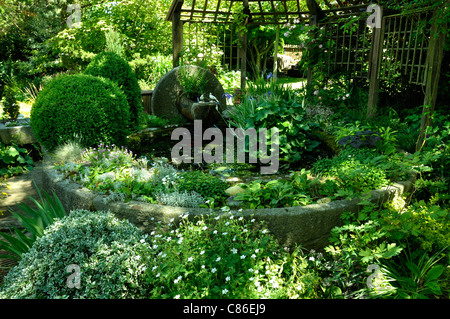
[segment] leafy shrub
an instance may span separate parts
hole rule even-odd
[[[17,85],[18,84],[14,81],[10,81],[7,85],[4,86],[3,97],[3,109],[6,116],[10,119],[14,120],[18,118],[20,107],[17,98],[18,95],[20,90]]]
[[[84,74],[107,78],[115,82],[126,96],[130,112],[130,124],[135,128],[143,122],[143,108],[141,94],[141,90],[135,75],[130,66],[126,61],[116,54],[112,52],[104,52],[97,55],[85,69]]]
[[[374,190],[387,185],[390,177],[386,175],[385,168],[380,166],[376,160],[379,154],[368,149],[361,149],[357,150],[351,149],[344,149],[340,154],[331,159],[327,158],[320,159],[313,164],[312,172],[316,174],[331,177],[336,177],[337,181],[338,187],[344,189],[351,189],[358,193],[358,194],[365,190]]]
[[[24,254],[22,259],[18,265],[10,271],[4,279],[4,286],[0,293],[0,298],[89,298],[93,299],[136,298],[145,296],[148,287],[142,277],[146,267],[136,252],[142,249],[144,237],[139,229],[127,221],[121,221],[109,212],[93,212],[81,210],[74,210],[68,216],[57,221],[45,230],[44,235],[36,240],[28,253]],[[78,265],[80,269],[78,290],[70,286],[71,273],[67,271],[69,265]]]
[[[181,220],[168,229],[155,232],[150,238],[149,244],[142,254],[147,263],[146,278],[152,288],[149,295],[150,298],[288,298],[313,298],[317,296],[315,288],[319,278],[307,269],[305,259],[297,247],[291,254],[281,248],[271,233],[265,228],[263,223],[236,217],[231,214],[211,215],[191,217],[187,214],[182,216]]]
[[[78,74],[56,77],[40,92],[31,110],[31,124],[34,133],[39,142],[51,151],[59,145],[78,137],[80,144],[84,147],[96,145],[102,141],[119,144],[126,140],[129,115],[129,109],[125,96],[115,83],[110,80],[94,76]]]
[[[300,191],[293,183],[283,180],[274,180],[264,184],[259,181],[254,181],[248,185],[247,184],[241,185],[247,192],[237,194],[234,199],[236,200],[243,201],[243,205],[252,209],[265,208],[298,206],[303,205],[307,205],[312,203],[311,197],[305,192]]]
[[[159,54],[142,57],[139,53],[135,53],[132,60],[129,63],[131,67],[134,71],[142,89],[154,89],[156,85],[163,76],[173,68],[172,55],[163,55]]]
[[[180,173],[176,183],[176,186],[179,191],[186,191],[190,192],[194,191],[206,198],[212,197],[218,199],[224,198],[226,195],[224,191],[228,187],[227,183],[219,178],[210,175],[199,171],[189,171]]]
[[[0,141],[0,175],[9,177],[14,175],[21,174],[26,171],[32,169],[33,159],[29,156],[28,151],[24,148],[20,147],[16,145],[11,145],[5,146]]]
[[[267,128],[269,132],[273,128],[277,128],[279,132],[279,140],[280,158],[286,161],[297,162],[304,158],[305,153],[315,151],[320,144],[320,140],[312,131],[319,126],[318,124],[306,122],[306,112],[302,104],[294,97],[288,100],[282,98],[275,94],[268,94],[266,97],[262,96],[256,98],[248,97],[248,101],[236,106],[232,111],[230,124],[243,129],[254,128],[257,130],[261,128]],[[270,150],[270,144],[266,147]]]
[[[8,253],[5,255],[0,255],[0,258],[11,258],[19,261],[24,253],[28,252],[32,245],[39,237],[43,236],[45,228],[52,224],[56,219],[60,219],[67,215],[62,203],[54,193],[52,199],[44,190],[42,193],[37,189],[39,196],[40,202],[33,198],[30,198],[37,208],[33,208],[26,204],[18,204],[18,207],[22,209],[22,214],[13,211],[12,215],[18,219],[24,229],[25,230],[20,230],[13,226],[13,230],[16,237],[10,235],[12,234],[0,233],[0,234],[7,242],[0,241],[0,249],[4,250]]]
[[[402,251],[402,247],[397,246],[395,242],[388,243],[384,233],[378,222],[369,221],[360,225],[354,224],[350,224],[333,228],[331,232],[330,245],[325,248],[326,256],[315,265],[318,270],[319,274],[324,280],[325,285],[324,297],[329,298],[366,298],[374,292],[367,285],[369,274],[367,271],[369,265],[377,265],[382,261],[390,259],[398,254]],[[390,284],[386,282],[388,278],[383,278],[382,288],[385,290],[384,293],[390,293],[394,290]]]

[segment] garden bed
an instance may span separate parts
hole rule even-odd
[[[359,199],[355,198],[351,200],[338,200],[326,203],[301,206],[278,208],[248,209],[231,209],[232,213],[239,216],[250,217],[267,222],[269,230],[273,233],[282,245],[287,246],[299,244],[309,249],[321,249],[327,245],[330,232],[334,227],[341,225],[341,214],[345,212],[356,212],[360,210]],[[55,192],[62,202],[66,210],[83,209],[98,211],[110,211],[118,217],[128,220],[147,233],[153,231],[159,222],[164,225],[186,213],[192,216],[211,213],[211,208],[198,208],[176,207],[149,203],[133,200],[126,202],[108,202],[107,196],[88,189],[63,177],[54,168],[54,164],[47,154],[43,162],[43,183],[47,191]],[[373,203],[380,204],[393,199],[409,191],[412,187],[414,178],[411,178],[371,192],[371,196],[369,200]]]

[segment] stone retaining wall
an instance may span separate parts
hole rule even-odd
[[[329,244],[328,240],[331,230],[336,226],[341,225],[340,215],[345,212],[359,212],[358,198],[353,200],[338,200],[327,203],[285,208],[274,208],[236,211],[232,210],[233,214],[265,221],[269,229],[277,238],[282,246],[291,246],[296,243],[308,249],[320,249]],[[44,160],[43,167],[43,185],[47,192],[55,192],[63,204],[67,211],[75,209],[101,210],[113,212],[117,217],[127,219],[145,232],[150,232],[154,229],[157,222],[161,221],[164,226],[173,218],[177,219],[181,215],[188,212],[191,216],[209,213],[210,209],[200,208],[196,209],[158,205],[135,201],[104,203],[106,196],[96,193],[68,180],[62,180],[49,162]],[[380,204],[404,193],[409,192],[413,185],[413,179],[398,183],[372,192],[370,201]]]

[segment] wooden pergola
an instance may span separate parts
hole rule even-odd
[[[433,25],[420,35],[422,39],[418,42],[417,33],[417,16],[428,9],[422,8],[419,13],[413,12],[410,16],[389,12],[378,12],[381,25],[374,28],[372,33],[367,36],[367,30],[353,35],[357,38],[363,35],[370,38],[370,46],[366,48],[364,54],[356,55],[362,50],[358,45],[358,41],[343,33],[329,31],[330,38],[334,40],[335,46],[330,50],[335,58],[330,58],[327,67],[333,66],[346,67],[347,70],[358,66],[362,68],[362,61],[355,61],[355,56],[367,60],[368,68],[358,76],[369,80],[369,95],[367,109],[367,118],[373,118],[376,113],[380,81],[390,74],[391,61],[395,61],[402,71],[409,76],[409,83],[425,86],[424,111],[422,121],[422,132],[417,148],[421,148],[424,130],[429,124],[436,103],[445,36],[437,31],[437,26]],[[336,0],[334,6],[328,1],[324,1],[328,8],[324,10],[313,0],[306,0],[307,11],[299,0],[174,0],[165,19],[172,22],[173,52],[173,67],[178,66],[183,44],[183,23],[210,23],[227,25],[236,24],[239,20],[240,31],[238,35],[240,42],[239,53],[241,76],[241,89],[245,89],[247,70],[247,38],[246,27],[253,25],[275,25],[279,26],[296,19],[306,24],[339,30],[339,19],[358,16],[363,18],[369,4],[367,1],[345,1]],[[441,13],[435,8],[427,13],[436,16]],[[311,68],[308,73],[308,83],[313,76]],[[386,52],[392,53],[391,59],[385,56]],[[278,32],[275,41],[275,48],[278,44]],[[276,49],[274,58],[276,62]]]
[[[183,42],[183,25],[186,23],[210,23],[226,25],[236,24],[237,12],[241,12],[245,14],[240,21],[242,30],[245,30],[247,26],[256,25],[283,25],[296,19],[304,23],[308,23],[314,24],[326,17],[331,20],[336,17],[340,18],[351,15],[365,9],[366,5],[344,6],[341,0],[337,2],[340,7],[334,7],[330,5],[329,1],[325,1],[330,10],[322,10],[314,0],[310,0],[306,1],[308,10],[305,10],[300,0],[173,0],[172,4],[166,17],[166,21],[172,21],[173,53],[173,67],[178,66],[182,50]],[[241,89],[245,88],[247,68],[247,33],[243,31],[238,35],[240,42],[239,50],[241,77]],[[352,1],[352,4],[356,4],[362,1]],[[274,61],[277,58],[275,51]],[[279,38],[277,33],[276,43]]]

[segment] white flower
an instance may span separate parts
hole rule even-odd
[[[252,272],[255,271],[251,268],[247,270],[250,272]]]
[[[222,294],[227,294],[228,292],[228,290],[226,288],[222,290]]]
[[[233,254],[237,254],[238,250],[235,248],[233,248],[232,251]]]
[[[219,262],[221,259],[221,257],[218,257],[216,260],[216,262]]]
[[[240,257],[241,259],[245,259],[247,257],[245,255],[241,255]]]
[[[212,268],[211,272],[214,273],[218,270],[216,268]]]
[[[203,255],[205,252],[203,249],[200,253],[200,255]]]
[[[225,236],[226,234],[227,236],[227,232],[225,232],[221,234]]]
[[[178,295],[175,296],[174,299],[179,299],[180,297],[179,293]]]
[[[315,258],[311,256],[312,257],[309,257],[310,262],[311,261],[314,261],[315,259]]]
[[[253,254],[252,253],[251,258],[256,258],[256,256],[257,255]]]
[[[190,262],[194,261],[193,260],[193,257],[189,257],[188,260]]]
[[[227,282],[231,279],[230,276],[227,276],[225,279]]]
[[[217,230],[215,230],[214,229],[213,234],[217,234]]]

